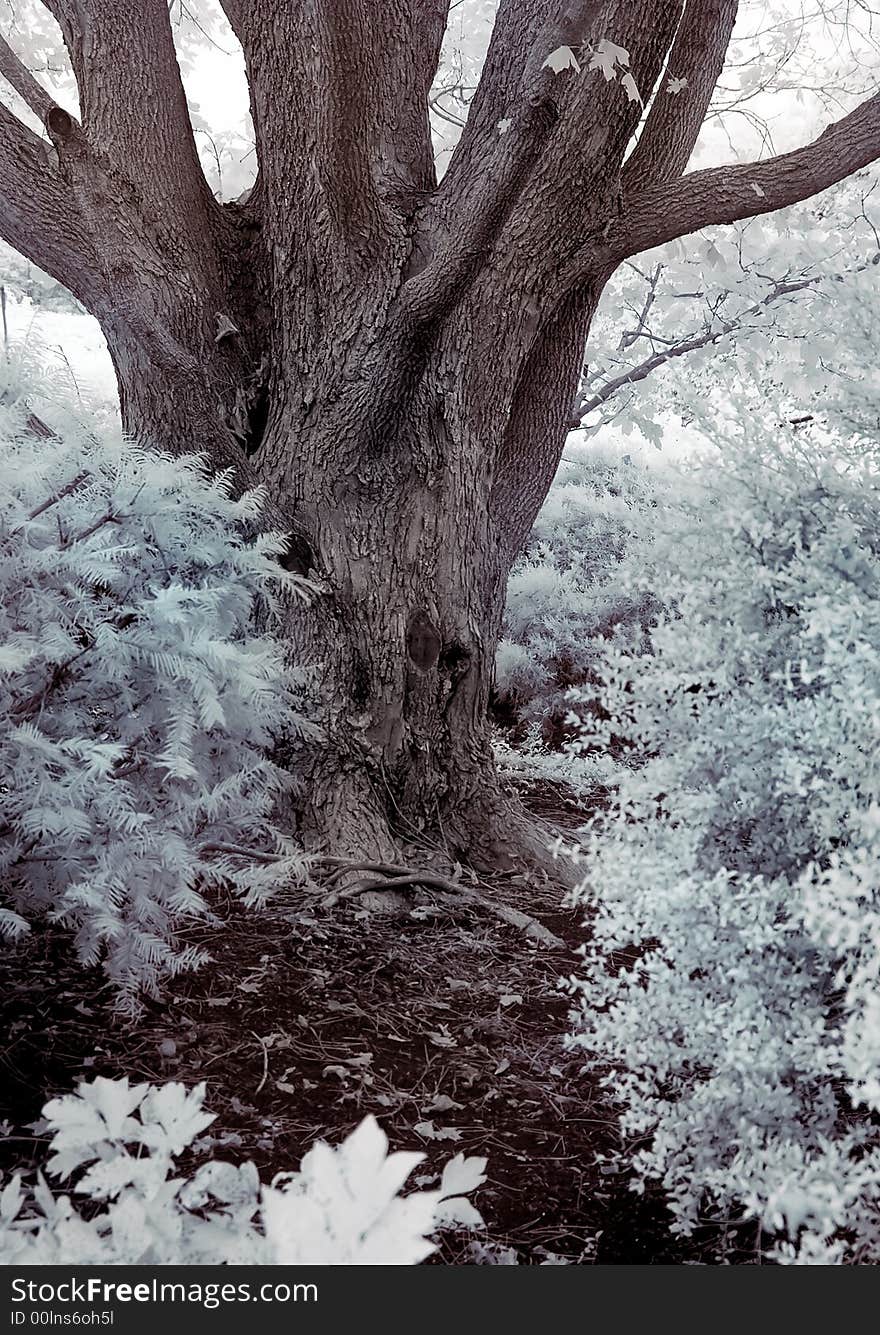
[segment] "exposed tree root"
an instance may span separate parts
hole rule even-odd
[[[573,889],[582,877],[575,864],[564,852],[562,831],[528,813],[516,795],[491,789],[469,808],[461,808],[451,817],[448,828],[451,837],[469,865],[479,873],[515,872],[535,881],[558,884],[563,891]]]
[[[417,887],[439,890],[444,894],[475,905],[495,917],[524,931],[526,935],[554,949],[566,949],[565,943],[536,919],[519,910],[490,898],[474,888],[430,871],[421,871],[394,864],[346,862],[342,860],[329,859],[325,861],[338,863],[324,883],[324,890],[339,883],[351,873],[368,872],[386,878],[360,880],[324,894],[318,903],[322,909],[331,909],[340,903],[370,892],[396,892]]]

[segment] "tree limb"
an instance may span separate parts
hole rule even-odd
[[[81,300],[99,273],[89,231],[61,176],[49,161],[50,148],[0,103],[0,226],[1,237],[68,288]]]
[[[420,226],[428,235],[422,249],[431,255],[404,290],[404,300],[423,317],[443,312],[458,296],[493,245],[500,264],[515,269],[539,255],[549,270],[573,252],[588,225],[582,200],[600,193],[612,208],[622,157],[640,116],[639,104],[618,81],[608,82],[597,70],[569,68],[558,72],[548,64],[548,56],[564,47],[586,60],[585,49],[611,34],[631,52],[631,73],[639,87],[653,87],[679,19],[681,0],[647,0],[639,13],[595,0],[569,4],[556,21],[546,19],[546,7],[535,0],[509,0],[500,7],[484,71],[466,126],[436,199],[430,202]]]
[[[560,117],[559,100],[576,76],[572,70],[557,75],[546,63],[548,56],[561,45],[579,51],[605,8],[604,0],[582,0],[569,6],[559,22],[547,22],[545,7],[535,0],[501,0],[482,75],[465,126],[440,190],[428,205],[419,227],[427,237],[403,291],[403,306],[418,322],[438,318],[454,303],[504,225],[548,143]],[[443,216],[453,218],[439,239],[436,234]],[[428,264],[423,263],[424,252],[432,252]]]
[[[677,93],[671,93],[669,83],[658,89],[638,142],[625,164],[623,175],[624,192],[649,183],[656,184],[680,175],[685,169],[696,142],[723,66],[738,11],[738,0],[688,0],[667,63],[667,76],[686,83]]]
[[[727,224],[782,209],[821,192],[880,157],[880,92],[828,128],[808,146],[762,161],[702,170],[667,183],[646,186],[626,197],[624,219],[609,238],[609,255],[614,263],[708,226]]]
[[[124,0],[89,0],[88,8],[73,5],[73,11],[83,16],[84,30],[73,24],[67,6],[55,6],[69,50],[79,88],[83,128],[87,140],[160,208],[172,203],[191,218],[193,227],[204,236],[205,217],[214,203],[199,161],[175,49],[167,0],[139,0],[136,5]]]
[[[56,105],[54,97],[40,84],[0,33],[0,74],[15,90],[42,124],[50,110]]]

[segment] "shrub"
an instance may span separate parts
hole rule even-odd
[[[32,416],[23,390],[7,365],[0,391],[0,457],[5,484],[0,505],[0,932],[15,938],[40,914],[71,929],[82,961],[100,961],[128,1004],[140,988],[154,990],[160,974],[196,965],[202,952],[178,943],[178,928],[207,910],[211,889],[228,885],[248,903],[260,902],[279,881],[301,874],[304,860],[272,828],[273,805],[291,780],[266,757],[279,734],[295,738],[309,728],[300,711],[305,680],[285,665],[279,642],[254,628],[254,612],[304,588],[275,561],[280,544],[273,536],[244,537],[259,521],[260,496],[231,500],[224,477],[210,478],[202,461],[158,456],[106,432],[96,439],[62,413],[54,432],[48,434]],[[284,855],[276,862],[260,858],[269,848]]]
[[[590,723],[590,746],[619,734],[631,739],[629,763],[619,766],[613,809],[598,819],[586,842],[587,878],[581,892],[590,920],[578,1038],[599,1065],[611,1063],[625,1134],[643,1144],[633,1159],[640,1178],[662,1180],[681,1233],[707,1218],[752,1219],[778,1238],[777,1257],[798,1263],[880,1261],[880,485],[876,453],[865,446],[833,455],[826,441],[774,449],[762,443],[759,423],[694,472],[698,491],[631,561],[632,577],[644,590],[662,589],[670,611],[652,627],[648,648],[608,644],[598,693],[609,718]]]
[[[261,1187],[256,1165],[207,1160],[189,1177],[178,1177],[175,1160],[215,1118],[204,1110],[204,1083],[189,1091],[179,1083],[156,1086],[99,1078],[70,1095],[51,1100],[43,1110],[52,1132],[52,1155],[47,1170],[60,1180],[75,1176],[74,1193],[90,1204],[81,1212],[68,1195],[55,1195],[41,1174],[32,1193],[24,1191],[19,1174],[12,1175],[0,1194],[0,1264],[113,1264],[337,1264],[417,1264],[436,1249],[427,1236],[448,1225],[471,1228],[483,1223],[466,1196],[484,1182],[485,1159],[457,1156],[445,1166],[438,1189],[398,1195],[422,1153],[387,1153],[387,1140],[374,1118],[368,1116],[337,1150],[320,1141],[305,1154],[299,1172],[282,1173]]]
[[[639,643],[653,604],[644,591],[633,586],[621,563],[629,545],[644,528],[664,489],[660,471],[632,459],[591,446],[580,460],[564,463],[537,519],[525,550],[515,565],[508,584],[503,633],[496,659],[496,713],[512,728],[515,739],[520,741],[530,729],[550,748],[560,748],[565,738],[566,691],[591,679],[604,640],[625,630]]]

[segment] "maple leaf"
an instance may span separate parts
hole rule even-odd
[[[588,66],[588,70],[600,70],[608,82],[616,77],[618,66],[627,70],[630,62],[629,51],[606,39],[602,39],[595,48],[591,50]]]
[[[560,74],[571,68],[579,74],[581,67],[573,50],[568,46],[560,46],[550,53],[543,63],[542,68],[550,68],[554,74]]]

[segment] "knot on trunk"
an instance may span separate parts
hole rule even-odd
[[[284,570],[297,574],[306,578],[315,566],[315,556],[312,546],[304,536],[296,532],[290,532],[286,538],[286,550],[278,556],[278,562]]]
[[[72,117],[60,106],[55,105],[50,107],[45,117],[44,123],[48,132],[53,139],[66,139],[70,137],[75,129]]]
[[[442,643],[439,632],[431,620],[426,611],[419,609],[410,618],[407,634],[407,653],[414,666],[422,673],[426,673],[434,668],[439,658]]]

